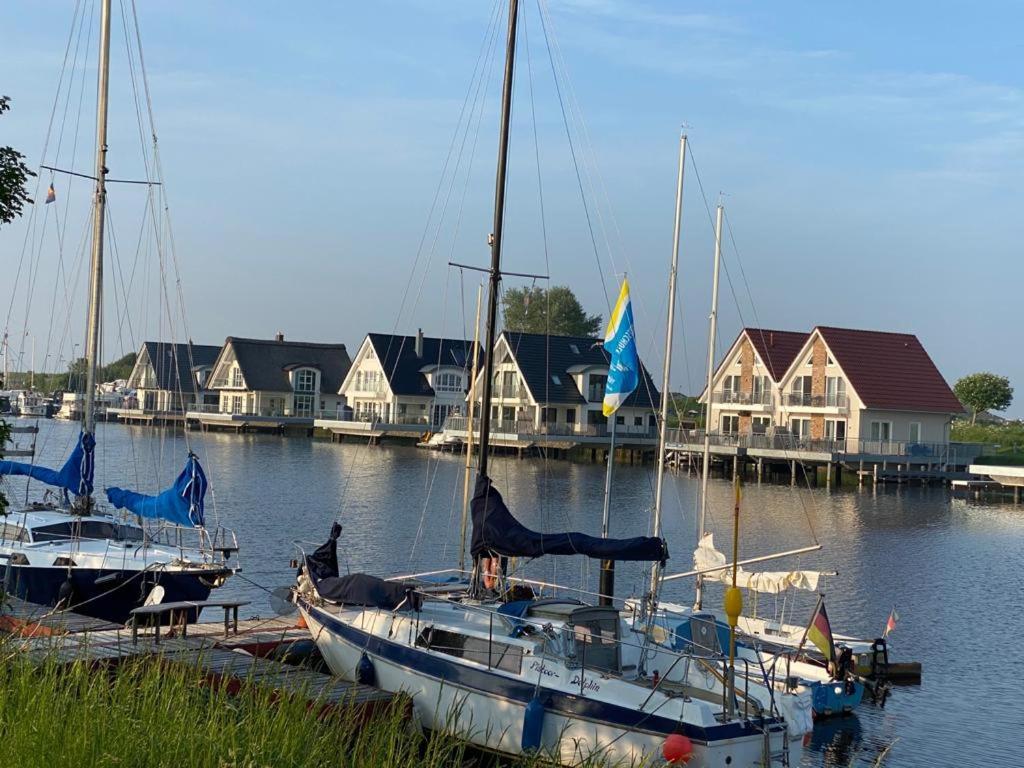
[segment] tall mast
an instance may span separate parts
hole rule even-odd
[[[106,193],[105,189],[107,142],[107,115],[108,109],[111,0],[103,0],[101,10],[97,112],[96,184],[94,196],[94,212],[89,299],[87,315],[86,352],[87,367],[83,419],[83,433],[95,434],[94,398],[100,341],[100,321],[102,297],[103,255]]]
[[[468,527],[471,493],[470,482],[473,447],[473,420],[475,416],[476,381],[478,376],[480,340],[479,338],[482,297],[482,286],[478,286],[472,350],[473,356],[468,403],[468,421],[465,464],[464,473],[463,504],[460,531],[460,548],[459,571],[465,571],[466,535]]]
[[[491,406],[497,314],[497,304],[501,278],[501,254],[508,156],[518,9],[518,0],[509,0],[508,27],[503,89],[499,147],[496,180],[493,230],[490,236],[491,254],[484,355],[485,356],[480,424],[480,435],[478,477],[486,477],[490,437]]]
[[[705,424],[702,463],[701,501],[696,530],[698,547],[703,536],[707,509],[707,495],[710,465],[710,416],[712,409],[713,385],[716,340],[720,265],[724,207],[720,202],[717,207],[711,313],[709,320],[709,331],[707,365]],[[698,610],[702,607],[702,597],[703,575],[699,573],[696,578],[695,606]]]
[[[675,314],[676,290],[680,241],[684,177],[687,136],[684,132],[680,139],[676,202],[673,236],[673,246],[668,287],[668,304],[664,361],[664,368],[662,380],[657,471],[652,536],[661,537],[661,524],[667,436],[667,425]],[[651,600],[652,606],[657,597],[660,575],[661,563],[656,561],[652,566],[651,577]]]

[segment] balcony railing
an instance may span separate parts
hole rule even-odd
[[[944,443],[869,439],[859,438],[821,438],[799,437],[785,432],[772,434],[758,433],[712,432],[709,437],[711,447],[730,447],[800,452],[859,454],[885,456],[912,462],[916,459],[947,462],[959,465],[991,451],[992,446],[978,443]],[[668,444],[695,446],[703,445],[705,434],[704,430],[668,429]]]
[[[726,404],[749,405],[758,405],[771,406],[773,403],[773,397],[771,392],[743,392],[728,390],[716,391],[712,393],[712,401],[715,403]]]
[[[814,394],[797,392],[791,392],[786,394],[784,402],[787,406],[792,407],[836,408],[845,409],[849,407],[848,395],[841,393]]]
[[[588,424],[542,423],[538,426],[532,419],[518,419],[516,420],[491,420],[490,425],[490,434],[505,434],[576,437],[609,437],[612,431],[609,424]],[[647,439],[657,439],[657,429],[653,427],[619,424],[615,429],[617,438],[624,437]],[[449,416],[444,425],[445,430],[464,432],[468,430],[468,416]],[[478,434],[480,426],[478,418],[473,418],[473,432]]]

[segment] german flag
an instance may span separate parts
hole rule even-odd
[[[807,631],[807,636],[821,652],[828,663],[836,659],[833,636],[823,600],[818,602],[818,606],[813,616]]]

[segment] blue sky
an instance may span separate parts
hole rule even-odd
[[[917,333],[949,381],[983,368],[1010,376],[1022,394],[1014,415],[1024,414],[1024,374],[1018,306],[1024,274],[1024,41],[1024,9],[1015,2],[955,3],[668,2],[611,0],[546,0],[552,34],[569,75],[559,85],[582,119],[571,119],[598,253],[596,257],[568,145],[536,1],[525,0],[510,177],[506,264],[513,271],[546,273],[575,289],[590,311],[604,313],[616,272],[629,271],[643,352],[656,370],[660,354],[679,127],[685,121],[708,204],[722,191],[737,249],[727,240],[726,259],[733,286],[723,285],[720,340],[725,347],[743,323],[796,330],[826,324]],[[469,131],[454,184],[441,172],[495,5],[481,0],[344,3],[178,2],[139,0],[138,5],[190,332],[195,341],[216,342],[228,335],[340,340],[354,348],[369,329],[459,335],[477,278],[447,269],[448,260],[486,264],[493,189],[499,66],[490,70],[480,126]],[[39,162],[75,3],[13,0],[0,7],[5,44],[0,50],[1,91],[13,99],[13,110],[0,120],[0,138]],[[679,390],[701,388],[713,236],[692,165],[687,178],[681,275],[683,311],[673,382]],[[139,177],[141,152],[125,61],[119,2],[115,2],[111,175]],[[138,266],[129,319],[107,317],[107,357],[164,328],[154,269]],[[28,319],[40,358],[48,334],[52,368],[62,332],[48,330],[58,250],[45,236],[33,253],[39,272]],[[121,186],[111,192],[122,280],[139,236],[140,190]],[[86,75],[76,168],[91,166],[93,72]],[[27,220],[0,230],[0,259],[8,276],[26,241]],[[70,209],[64,256],[69,265],[84,231],[85,206]],[[427,217],[440,182],[446,215]],[[0,309],[6,313],[14,279],[0,283]],[[19,297],[10,325],[19,332],[26,321]],[[84,204],[88,189],[58,190]],[[538,155],[544,203],[544,239],[538,190]],[[65,126],[80,112],[75,98]]]

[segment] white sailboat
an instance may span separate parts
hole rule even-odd
[[[205,525],[204,502],[208,482],[197,458],[191,452],[174,485],[156,497],[118,488],[107,488],[108,503],[132,514],[117,514],[101,506],[93,496],[96,436],[96,397],[86,395],[82,409],[82,430],[76,445],[63,467],[56,470],[30,462],[0,461],[0,477],[24,476],[51,487],[39,498],[9,512],[0,527],[0,571],[4,592],[34,603],[73,611],[123,624],[132,610],[148,601],[202,601],[219,586],[236,570],[227,560],[238,548],[233,532]],[[95,393],[99,353],[103,277],[107,163],[107,118],[110,60],[111,0],[101,3],[95,178],[89,296],[86,329],[86,393]],[[143,520],[155,521],[155,525],[145,526]]]
[[[663,561],[668,554],[660,537],[597,538],[577,533],[540,534],[523,527],[513,516],[487,475],[498,292],[501,276],[501,248],[518,2],[510,1],[487,313],[478,474],[472,505],[472,570],[467,584],[437,584],[436,576],[466,576],[454,568],[387,580],[363,574],[339,576],[336,547],[341,528],[336,523],[326,544],[306,557],[295,590],[296,603],[332,672],[410,695],[417,715],[425,728],[457,732],[477,746],[513,755],[538,751],[565,765],[592,758],[627,764],[657,759],[667,744],[684,751],[690,766],[768,766],[782,763],[789,742],[785,720],[750,698],[741,700],[705,688],[705,661],[722,664],[715,655],[678,653],[637,637],[617,606],[585,604],[582,592],[503,575],[506,558],[581,554],[601,560]],[[655,658],[661,674],[649,663]]]

